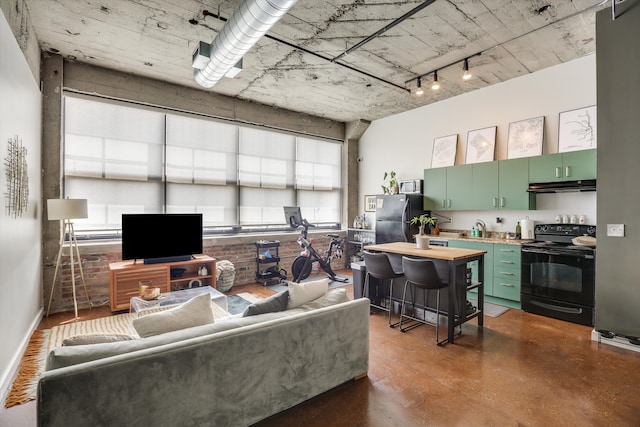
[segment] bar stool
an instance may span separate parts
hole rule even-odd
[[[384,286],[385,281],[389,281],[389,297],[388,308],[371,302],[371,306],[389,312],[389,326],[393,328],[399,324],[398,322],[392,324],[391,320],[392,306],[393,284],[394,279],[402,277],[403,273],[394,270],[386,253],[376,253],[367,251],[363,251],[366,273],[362,295],[367,296],[369,289],[369,278],[373,277],[381,281]]]
[[[436,342],[439,346],[447,340],[439,342],[439,325],[440,303],[440,290],[448,287],[447,283],[441,280],[434,264],[432,260],[410,258],[403,256],[402,261],[403,269],[406,280],[403,295],[400,314],[400,331],[404,332],[424,324],[432,324],[426,321],[426,314],[424,321],[413,316],[404,315],[407,287],[411,285],[411,292],[412,296],[411,301],[415,314],[415,299],[414,290],[417,288],[424,290],[424,299],[425,315],[427,308],[427,294],[429,290],[437,290],[436,311]],[[415,321],[407,326],[403,327],[403,321],[404,317]]]

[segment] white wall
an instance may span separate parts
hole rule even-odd
[[[42,102],[38,83],[34,78],[6,20],[4,14],[0,14],[0,101],[0,154],[3,161],[7,156],[8,139],[18,135],[27,151],[27,158],[29,186],[29,197],[27,213],[17,217],[7,215],[5,195],[7,184],[4,163],[0,175],[0,191],[3,195],[0,213],[0,343],[0,394],[3,398],[13,372],[19,362],[31,332],[41,317],[42,296],[41,285],[41,172],[41,108]]]
[[[468,131],[497,125],[495,160],[507,159],[508,123],[545,115],[545,134],[543,146],[543,154],[556,153],[558,146],[558,118],[560,112],[596,104],[596,81],[595,54],[583,58],[413,110],[373,122],[360,140],[360,160],[359,177],[360,211],[364,208],[364,195],[379,193],[384,171],[395,170],[402,179],[422,178],[424,169],[430,167],[434,138],[458,133],[458,147],[455,165],[464,164]],[[588,224],[596,224],[596,192],[537,195],[537,211],[454,211],[441,213],[454,219],[451,224],[443,224],[443,228],[463,230],[469,229],[478,218],[484,220],[491,231],[515,231],[516,221],[527,216],[537,222],[553,222],[557,213],[586,214]],[[501,227],[494,222],[498,215],[506,220]],[[428,89],[424,96],[429,96]]]

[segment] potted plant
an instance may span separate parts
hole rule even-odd
[[[425,225],[435,225],[435,218],[424,214],[421,215],[414,217],[410,220],[410,225],[418,225],[419,230],[419,234],[415,235],[417,247],[420,249],[428,249],[429,245],[429,237],[425,233]]]
[[[399,190],[399,185],[396,177],[397,175],[395,171],[384,172],[382,188],[384,194],[398,194]]]

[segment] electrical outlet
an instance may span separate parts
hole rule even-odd
[[[623,224],[607,224],[607,236],[612,237],[624,237],[625,233],[625,225]]]
[[[496,224],[502,224],[503,222],[503,218],[500,217],[496,217]]]

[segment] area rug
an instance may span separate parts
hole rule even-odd
[[[506,312],[511,308],[503,306],[484,301],[484,315],[491,317],[498,317]],[[477,306],[477,300],[469,299],[470,302],[475,306]]]
[[[71,321],[67,323],[55,326],[50,329],[37,330],[32,333],[11,389],[5,401],[5,407],[10,407],[36,399],[38,380],[44,370],[47,356],[51,350],[62,345],[63,340],[68,337],[94,333],[124,334],[137,335],[131,321],[138,315],[134,313],[126,313],[78,322]],[[228,313],[217,305],[212,303],[215,320],[221,319],[229,314],[241,313],[247,305],[260,300],[260,297],[247,293],[240,293],[236,295],[229,295],[227,299],[228,303]]]

